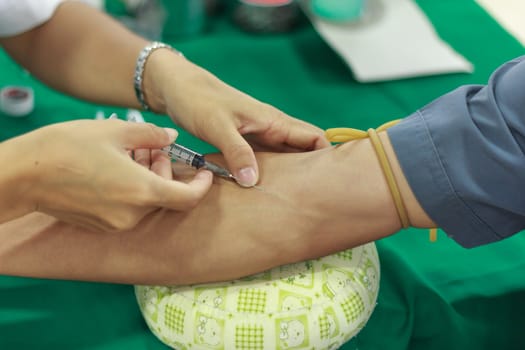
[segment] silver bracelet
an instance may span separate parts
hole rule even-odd
[[[165,48],[169,49],[179,55],[183,57],[184,55],[179,51],[175,49],[171,46],[164,43],[158,42],[151,42],[142,49],[137,59],[135,68],[134,77],[134,88],[137,99],[140,104],[145,111],[151,110],[146,102],[144,93],[143,88],[143,81],[144,69],[147,61],[150,56],[154,51],[158,49]]]

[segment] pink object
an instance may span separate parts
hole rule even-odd
[[[243,2],[249,4],[263,6],[279,6],[288,4],[292,2],[294,0],[240,0]]]

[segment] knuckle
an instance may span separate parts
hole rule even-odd
[[[269,122],[272,123],[282,123],[285,121],[295,119],[290,116],[281,110],[267,103],[263,103],[263,108],[267,109],[266,110],[266,113],[269,117]]]
[[[272,106],[267,106],[272,109],[272,113],[274,117],[277,121],[282,121],[286,119],[290,118],[288,115],[279,109],[276,108]]]
[[[140,135],[140,138],[151,141],[157,141],[164,142],[168,137],[167,133],[161,128],[151,123],[128,123],[127,127],[128,132]]]
[[[168,136],[164,130],[155,125],[151,123],[145,123],[144,125],[147,131],[150,135],[153,138],[158,139],[162,141],[168,137]]]

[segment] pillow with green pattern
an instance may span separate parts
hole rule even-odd
[[[318,259],[278,267],[259,274],[228,282],[187,286],[135,286],[139,306],[150,329],[165,344],[179,350],[232,350],[337,349],[359,332],[368,320],[375,306],[379,285],[379,261],[375,244],[371,243]]]

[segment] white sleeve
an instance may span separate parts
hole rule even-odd
[[[52,17],[55,10],[63,0],[0,0],[0,37],[5,37],[19,34],[29,30],[43,23]]]

